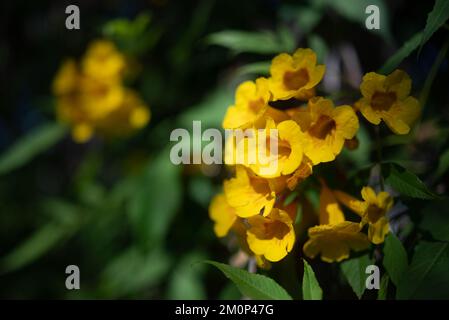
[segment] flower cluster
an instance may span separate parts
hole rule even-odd
[[[255,81],[247,81],[239,85],[236,91],[234,105],[229,107],[223,121],[224,129],[271,129],[277,129],[278,149],[276,156],[278,169],[268,174],[263,170],[264,164],[257,162],[238,162],[226,155],[231,151],[233,156],[242,150],[246,154],[252,151],[248,145],[237,151],[237,144],[227,144],[225,148],[225,162],[235,173],[234,177],[224,181],[223,193],[215,196],[210,205],[209,212],[214,224],[214,231],[218,237],[225,237],[231,231],[237,236],[243,250],[255,258],[261,267],[284,258],[293,248],[299,230],[306,228],[304,218],[296,224],[297,208],[302,205],[303,212],[309,205],[300,194],[292,202],[286,201],[293,192],[304,192],[302,186],[307,178],[313,175],[314,167],[322,163],[334,161],[345,146],[357,146],[356,135],[359,129],[359,113],[372,124],[378,125],[383,120],[395,134],[405,134],[409,132],[414,120],[418,117],[420,110],[418,101],[410,96],[411,80],[405,72],[398,70],[387,76],[371,72],[365,75],[360,86],[362,98],[352,105],[335,105],[332,100],[316,95],[316,88],[325,74],[325,66],[317,64],[316,54],[310,49],[299,48],[293,55],[282,53],[272,60],[269,78],[259,78]],[[304,254],[311,258],[319,255],[324,262],[340,261],[349,257],[351,250],[363,250],[369,247],[370,243],[381,244],[389,230],[387,214],[393,204],[392,197],[386,192],[377,193],[370,187],[364,187],[361,192],[362,199],[358,199],[340,190],[332,190],[321,177],[316,177],[320,182],[319,213],[315,215],[315,224],[308,229],[308,238],[303,247]],[[356,213],[360,218],[358,222],[346,221],[342,206]],[[288,108],[279,108],[280,103]]]
[[[62,64],[53,81],[53,92],[57,99],[57,113],[60,121],[70,124],[72,128],[72,136],[75,142],[82,143],[88,141],[96,131],[106,135],[122,135],[143,127],[148,123],[150,116],[149,110],[136,92],[124,86],[123,81],[124,76],[129,67],[125,56],[117,50],[113,43],[105,40],[97,40],[90,45],[80,63],[72,59],[68,59]]]

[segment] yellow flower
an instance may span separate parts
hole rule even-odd
[[[224,190],[228,204],[236,209],[236,214],[240,217],[245,218],[257,215],[263,210],[263,215],[268,215],[274,205],[276,198],[276,194],[281,192],[285,187],[285,183],[283,183],[281,179],[266,179],[258,177],[252,174],[243,166],[236,166],[236,177],[224,181]]]
[[[236,220],[237,216],[234,208],[233,208],[227,203],[226,198],[224,194],[219,194],[213,198],[209,207],[209,213],[210,217],[214,222],[214,231],[217,237],[222,237],[226,236],[232,227]]]
[[[68,59],[62,63],[56,75],[52,85],[52,90],[55,95],[61,95],[73,93],[76,90],[79,79],[79,73],[76,62],[72,59]]]
[[[288,213],[282,210],[274,208],[266,217],[258,215],[248,218],[248,222],[250,226],[247,232],[247,241],[250,248],[256,255],[263,255],[268,261],[276,262],[284,258],[292,249],[295,242],[295,234],[292,221]]]
[[[124,98],[121,105],[106,116],[96,122],[96,126],[99,132],[107,136],[125,136],[136,130],[145,126],[149,121],[151,117],[151,114],[148,108],[135,91],[128,89],[126,89],[124,93]]]
[[[282,175],[288,175],[294,172],[302,164],[303,154],[302,140],[303,134],[298,124],[292,120],[287,120],[275,125],[274,122],[269,123],[267,120],[266,135],[267,140],[265,144],[265,148],[259,148],[260,143],[255,144],[256,149],[249,148],[247,152],[254,152],[257,156],[257,162],[253,164],[248,165],[258,176],[269,178],[278,177]],[[270,138],[276,139],[277,143],[277,149],[272,155],[270,148]],[[270,137],[269,129],[276,128],[278,134],[274,137]],[[264,156],[269,160],[267,164],[263,162]]]
[[[117,81],[122,75],[126,66],[125,56],[120,53],[112,42],[105,40],[96,40],[88,48],[81,64],[83,72],[86,75],[93,78],[110,81]]]
[[[323,180],[320,195],[319,217],[319,221],[321,225],[332,224],[337,224],[345,221],[344,215],[332,191],[326,185]]]
[[[323,181],[320,196],[320,216],[319,214],[320,225],[308,229],[309,240],[304,245],[303,250],[306,256],[314,259],[319,253],[323,261],[330,263],[335,261],[339,262],[349,257],[351,249],[357,251],[365,249],[369,246],[369,242],[366,236],[361,232],[361,225],[357,223],[346,221],[333,192],[332,192]]]
[[[60,121],[68,123],[72,126],[72,137],[75,142],[83,143],[89,140],[97,131],[105,135],[125,135],[136,129],[141,128],[147,124],[150,118],[150,113],[144,102],[140,98],[137,93],[123,86],[121,77],[126,64],[123,56],[111,42],[101,40],[93,43],[88,49],[83,59],[81,68],[71,59],[66,61],[62,64],[53,81],[53,91],[57,98],[57,114]]]
[[[284,113],[269,106],[268,102],[271,96],[268,87],[268,80],[265,78],[258,78],[255,83],[252,81],[246,81],[239,85],[236,91],[235,100],[235,104],[229,107],[224,118],[222,125],[225,129],[247,128],[251,127],[256,123],[263,120],[262,118],[267,115],[275,119],[280,120],[287,119],[287,117]]]
[[[305,255],[311,258],[315,258],[320,253],[322,261],[330,263],[335,261],[338,262],[348,258],[350,254],[350,250],[359,251],[366,249],[369,245],[369,242],[364,234],[360,232],[360,224],[358,223],[347,221],[336,224],[332,224],[320,225],[313,227],[308,230],[309,239],[305,244],[303,248]]]
[[[294,118],[300,125],[302,130],[305,132],[305,137],[303,142],[305,155],[311,160],[314,165],[323,162],[333,161],[343,148],[346,139],[352,139],[358,131],[359,125],[358,119],[354,111],[351,107],[346,105],[335,107],[331,100],[319,97],[310,99],[306,111],[307,112],[297,112]]]
[[[270,70],[271,77],[269,85],[274,100],[286,100],[294,97],[303,100],[308,99],[314,95],[314,87],[322,80],[325,70],[325,65],[316,65],[316,54],[312,51],[314,50],[301,48],[296,50],[292,56],[285,53],[280,54],[273,59]]]
[[[389,223],[386,214],[391,208],[393,205],[393,200],[389,193],[382,191],[376,195],[375,191],[369,186],[362,188],[361,194],[364,201],[360,201],[341,191],[336,191],[335,193],[339,201],[345,205],[350,209],[362,217],[361,225],[368,224],[368,238],[372,243],[377,244],[383,243],[385,238],[389,231]]]
[[[366,119],[373,124],[378,125],[382,119],[395,134],[406,134],[410,131],[410,127],[420,114],[420,106],[417,99],[409,95],[411,90],[411,80],[407,73],[400,70],[396,70],[388,76],[381,75],[374,72],[370,72],[364,76],[360,89],[363,96],[355,105]]]

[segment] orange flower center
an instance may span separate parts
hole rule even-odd
[[[268,239],[276,238],[278,239],[282,239],[288,234],[290,230],[288,226],[284,223],[280,221],[276,220],[275,221],[271,221],[267,222],[264,223],[265,231],[265,238]]]
[[[283,82],[285,87],[290,90],[296,90],[300,88],[301,88],[307,84],[309,80],[309,76],[307,70],[302,68],[296,71],[289,71],[285,72],[283,79]]]
[[[323,140],[336,129],[336,124],[334,120],[330,117],[325,115],[321,115],[317,121],[310,127],[308,131],[310,135],[316,138]]]
[[[260,99],[254,100],[249,101],[248,106],[250,110],[256,113],[260,111],[263,108],[264,104],[264,100],[262,98],[258,98]]]
[[[396,100],[397,99],[396,94],[395,92],[380,92],[376,91],[373,95],[371,99],[371,105],[374,110],[379,111],[388,111]]]
[[[368,219],[371,223],[375,223],[385,214],[384,210],[376,205],[370,204],[367,210]]]

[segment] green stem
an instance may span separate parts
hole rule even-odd
[[[426,79],[420,96],[420,104],[423,109],[424,107],[427,102],[431,87],[434,81],[440,66],[442,63],[447,52],[449,45],[449,37],[448,37],[445,42],[443,46],[440,50],[437,57],[436,58]]]
[[[381,191],[384,191],[384,184],[382,172],[382,148],[380,136],[380,123],[379,125],[375,127],[376,137],[376,145],[377,157],[377,161],[379,168],[379,181],[381,189]]]

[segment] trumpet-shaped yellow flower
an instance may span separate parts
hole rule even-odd
[[[255,254],[263,256],[269,261],[276,262],[284,258],[292,249],[295,242],[295,234],[292,221],[288,213],[282,210],[274,208],[266,217],[258,215],[248,218],[248,222],[250,226],[247,232],[247,241],[250,248]]]
[[[225,163],[229,165],[237,164],[241,164],[249,168],[258,175],[265,178],[274,178],[293,173],[301,165],[303,157],[302,140],[303,134],[298,124],[292,120],[286,120],[276,125],[272,119],[268,117],[265,129],[249,129],[251,134],[245,136],[241,139],[235,138],[228,139],[225,149]]]
[[[320,225],[308,229],[309,240],[305,244],[303,248],[305,255],[311,258],[315,258],[320,253],[321,259],[326,262],[339,262],[349,257],[351,250],[359,251],[365,249],[369,246],[369,242],[365,234],[361,233],[361,224],[347,221],[346,222],[343,213],[332,190],[329,189],[323,181],[320,196],[320,212],[319,217]]]
[[[298,99],[305,100],[311,98],[314,94],[314,87],[322,80],[325,70],[325,65],[317,65],[316,55],[313,50],[300,48],[296,50],[292,56],[285,53],[280,54],[273,59],[270,70],[271,75],[270,84],[270,90],[273,96],[273,100],[286,100],[294,97]]]
[[[227,203],[226,198],[224,194],[219,194],[213,198],[209,207],[209,213],[210,217],[214,222],[214,231],[217,237],[222,237],[226,236],[234,224],[237,218],[237,216],[234,208]]]
[[[276,198],[276,194],[281,192],[285,188],[285,184],[282,179],[266,179],[256,176],[250,172],[244,166],[236,166],[236,177],[224,181],[224,190],[228,204],[236,209],[236,214],[240,217],[245,218],[257,215],[263,210],[263,215],[268,215],[274,205]]]
[[[377,244],[383,243],[385,238],[389,231],[389,223],[386,215],[393,205],[393,200],[389,193],[382,191],[376,195],[375,191],[369,186],[362,188],[361,194],[364,201],[361,201],[352,197],[341,191],[336,191],[335,193],[339,201],[345,205],[350,209],[362,217],[361,225],[368,224],[368,238],[372,243]]]
[[[319,218],[320,225],[332,224],[332,225],[340,223],[345,221],[344,215],[339,205],[335,196],[331,190],[327,186],[323,180],[320,195]]]
[[[409,95],[411,90],[411,80],[407,73],[400,70],[396,70],[388,76],[381,75],[374,72],[367,73],[363,78],[360,88],[363,97],[354,105],[370,123],[377,125],[383,120],[394,133],[399,134],[406,134],[410,131],[410,127],[420,114],[420,106],[417,99]]]
[[[258,78],[256,82],[250,81],[246,81],[239,85],[236,91],[235,100],[235,104],[229,107],[224,118],[222,125],[224,129],[234,129],[239,128],[243,129],[252,127],[260,122],[263,126],[263,117],[269,116],[279,121],[289,118],[284,113],[269,106],[268,101],[270,100],[271,94],[268,87],[268,80],[265,78]]]
[[[369,245],[369,242],[365,234],[360,232],[361,228],[359,223],[344,221],[337,224],[332,224],[320,225],[313,227],[308,230],[309,239],[304,245],[303,250],[306,256],[314,259],[319,253],[323,261],[328,263],[341,261],[348,258],[350,254],[350,250],[359,251],[366,249]]]
[[[257,143],[255,149],[248,148],[248,152],[254,152],[257,156],[255,164],[250,164],[249,167],[257,174],[262,177],[271,178],[283,175],[288,175],[294,172],[302,164],[303,154],[302,140],[303,134],[298,124],[292,120],[286,120],[275,126],[272,121],[270,125],[267,121],[266,134],[266,143],[264,144],[265,148],[260,148],[260,143]],[[277,143],[277,149],[272,154],[270,146],[272,138],[276,139]],[[274,128],[277,130],[277,136],[271,137],[269,129]],[[268,161],[262,161],[265,156]]]
[[[301,128],[305,133],[305,137],[303,142],[305,155],[311,160],[314,165],[323,162],[333,161],[343,148],[346,139],[352,139],[358,131],[359,125],[358,119],[352,107],[346,105],[335,107],[331,100],[319,97],[310,99],[306,111],[296,113],[294,119],[300,124]]]

